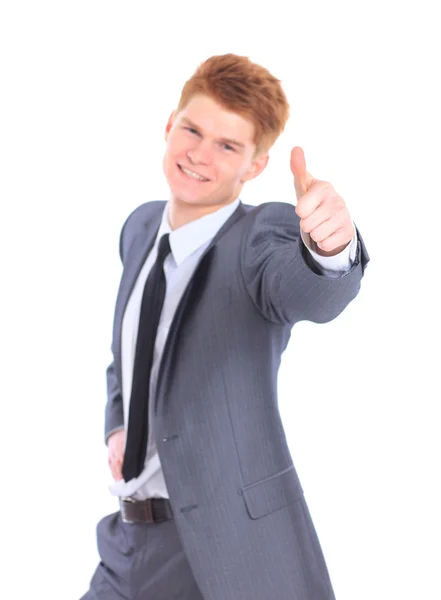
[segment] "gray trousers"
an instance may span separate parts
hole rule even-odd
[[[173,520],[155,524],[127,524],[123,522],[119,511],[103,518],[97,525],[97,542],[99,555],[101,560],[91,580],[89,591],[80,600],[146,600],[203,600],[186,558]]]

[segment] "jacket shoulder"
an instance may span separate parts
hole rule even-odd
[[[149,222],[156,217],[156,219],[161,216],[167,201],[149,201],[135,208],[127,217],[121,229],[119,247],[120,256],[122,261],[127,249],[130,245],[132,240],[136,237],[138,233],[145,229]]]

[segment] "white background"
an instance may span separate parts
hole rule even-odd
[[[214,54],[234,52],[261,63],[281,79],[291,104],[291,120],[274,148],[268,170],[243,190],[242,200],[253,205],[272,200],[295,202],[288,157],[293,144],[304,147],[308,170],[317,178],[330,180],[346,200],[372,256],[359,296],[336,321],[326,325],[301,324],[295,329],[280,372],[280,406],[293,455],[328,564],[338,600],[440,600],[440,444],[439,440],[440,232],[440,42],[434,2],[348,1],[195,2],[167,3],[96,1],[23,2],[8,0],[0,8],[1,279],[2,471],[1,496],[2,598],[78,599],[86,590],[97,561],[95,526],[100,517],[118,508],[107,487],[110,481],[103,437],[103,421],[106,396],[104,374],[108,362],[113,311],[121,269],[118,253],[119,228],[130,211],[143,202],[169,196],[161,168],[165,124],[183,85],[199,63]]]

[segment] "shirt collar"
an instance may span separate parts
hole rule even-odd
[[[240,204],[240,198],[212,213],[190,222],[172,232],[168,218],[169,201],[165,206],[160,227],[154,245],[158,244],[162,236],[168,233],[170,234],[170,246],[175,261],[178,266],[189,256],[200,247],[211,240]]]

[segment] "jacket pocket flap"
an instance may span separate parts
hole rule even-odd
[[[292,464],[289,468],[258,482],[244,487],[241,491],[249,514],[252,519],[258,519],[264,516],[282,508],[299,499],[303,493],[303,490],[294,467]]]

